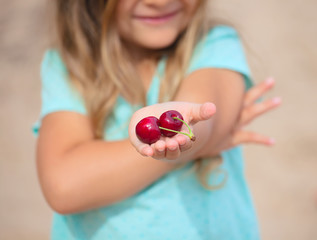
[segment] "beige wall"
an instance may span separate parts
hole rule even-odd
[[[270,149],[262,147],[246,146],[246,172],[259,216],[263,240],[296,240],[317,239],[317,123],[316,105],[317,101],[317,28],[315,24],[317,20],[317,2],[313,0],[230,0],[219,0],[212,4],[217,14],[225,18],[229,17],[238,27],[248,44],[248,56],[257,82],[268,76],[274,76],[278,84],[271,96],[278,95],[283,98],[283,107],[273,112],[254,123],[251,127],[276,138],[278,144]],[[35,140],[30,131],[31,126],[38,116],[40,104],[39,64],[49,36],[45,18],[49,10],[41,0],[15,1],[0,0],[0,104],[1,109],[0,130],[0,239],[12,240],[25,239],[48,239],[51,213],[41,194],[37,180],[34,159]]]

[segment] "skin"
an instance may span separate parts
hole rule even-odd
[[[163,0],[159,1],[155,0],[140,1],[138,0],[121,0],[118,4],[116,15],[117,22],[117,26],[120,36],[129,44],[136,48],[138,53],[142,52],[147,49],[161,49],[171,45],[188,24],[195,10],[199,0]]]
[[[205,69],[196,71],[185,79],[174,102],[158,104],[143,108],[135,113],[132,117],[129,130],[130,138],[122,141],[109,142],[95,139],[89,117],[74,112],[62,111],[49,114],[43,118],[37,145],[37,166],[39,179],[45,198],[53,210],[62,214],[77,213],[113,204],[137,193],[180,165],[200,156],[212,156],[227,148],[243,142],[251,142],[269,145],[269,138],[256,134],[245,134],[243,127],[255,118],[279,105],[272,99],[259,103],[254,103],[257,99],[267,92],[274,84],[265,82],[260,84],[245,94],[242,76],[238,73],[222,69]],[[151,146],[143,144],[138,140],[134,133],[135,124],[141,119],[149,114],[158,116],[163,112],[172,109],[178,110],[192,127],[197,139],[193,144],[185,136],[177,135],[172,138],[162,139]],[[164,12],[170,4],[180,4],[193,1],[149,0],[120,0],[119,9],[126,7],[132,11],[148,11],[152,13]],[[181,20],[176,26],[167,30],[164,26],[162,31],[169,40],[162,44],[150,39],[140,40],[122,32],[122,36],[133,46],[140,49],[163,47],[174,42],[183,27]],[[145,87],[152,75],[147,69],[148,64],[155,64],[148,59],[147,51],[140,51],[136,57],[136,67],[145,81]],[[143,35],[152,30],[139,27]],[[183,21],[189,21],[185,13]],[[155,159],[167,160],[161,162]],[[129,19],[124,19],[130,24]],[[230,98],[223,97],[230,95]],[[122,13],[127,13],[125,9]]]

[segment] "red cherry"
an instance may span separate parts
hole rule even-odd
[[[160,118],[160,124],[159,128],[161,129],[161,132],[164,136],[171,137],[177,134],[177,133],[185,135],[189,137],[191,141],[195,141],[196,138],[193,133],[190,127],[183,119],[182,115],[178,112],[175,110],[170,110],[163,113]],[[189,133],[178,131],[182,128],[182,124],[185,124],[188,129]]]
[[[180,131],[182,127],[183,123],[182,121],[178,120],[179,119],[183,120],[183,117],[178,111],[174,110],[170,110],[165,112],[160,116],[159,123],[160,121],[160,126],[164,128],[169,129],[176,131]],[[177,132],[173,132],[161,129],[161,133],[165,136],[167,137],[171,137],[177,134]]]
[[[159,128],[159,121],[157,118],[153,116],[149,116],[141,120],[136,126],[136,134],[140,141],[144,142],[145,143],[150,144],[154,143],[159,140],[161,135],[161,131]]]

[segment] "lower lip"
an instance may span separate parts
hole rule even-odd
[[[158,25],[166,23],[172,19],[177,15],[179,11],[176,11],[172,13],[161,17],[154,17],[156,18],[150,17],[134,17],[135,19],[145,23],[147,24],[154,25]]]

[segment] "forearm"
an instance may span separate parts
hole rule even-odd
[[[211,120],[210,125],[205,128],[211,127],[208,143],[203,146],[198,154],[198,157],[210,156],[213,148],[217,152],[218,147],[228,136],[232,131],[238,119],[242,104],[244,93],[244,86],[243,77],[238,73],[231,71],[219,69],[205,69],[192,73],[186,80],[177,95],[175,100],[184,101],[189,101],[199,103],[208,102],[212,102],[216,105],[217,110]]]
[[[49,171],[38,171],[44,173],[40,176],[44,193],[49,203],[54,210],[63,213],[74,213],[112,204],[133,195],[146,187],[173,169],[178,165],[158,161],[151,158],[143,157],[133,148],[128,140],[113,142],[107,142],[99,140],[93,140],[77,146],[64,153]]]
[[[184,161],[193,160],[199,158],[201,155],[201,151],[210,144],[210,139],[214,133],[214,118],[209,119],[204,121],[201,121],[191,126],[192,130],[194,133],[195,137],[195,141],[192,142],[192,146],[189,150],[182,152],[178,161],[182,162]]]

